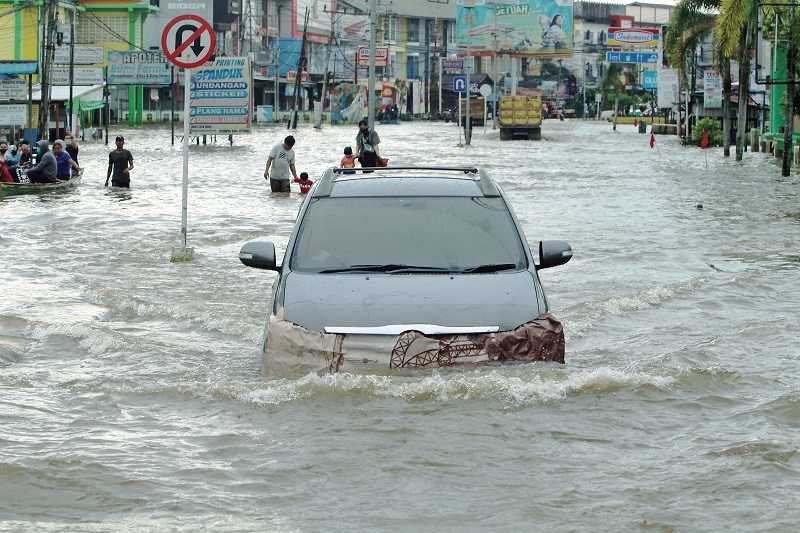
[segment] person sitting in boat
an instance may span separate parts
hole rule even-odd
[[[11,183],[15,181],[11,172],[10,171],[8,166],[5,160],[0,159],[0,182]]]
[[[303,194],[307,194],[311,189],[314,183],[309,177],[308,173],[304,172],[301,172],[299,178],[294,180],[295,182],[299,184],[300,188],[300,192]]]
[[[66,150],[66,143],[62,140],[55,140],[53,148],[53,155],[55,156],[57,163],[57,178],[60,180],[69,180],[71,176],[79,173],[81,169]]]
[[[50,183],[57,182],[57,162],[55,157],[49,149],[49,143],[45,140],[40,140],[37,145],[38,147],[38,162],[36,165],[25,172],[28,178],[31,183]]]

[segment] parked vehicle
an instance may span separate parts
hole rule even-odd
[[[302,205],[281,265],[277,263],[274,243],[263,240],[248,242],[238,256],[246,266],[278,272],[266,327],[264,347],[266,367],[302,366],[333,371],[361,366],[391,368],[487,361],[487,335],[514,334],[520,327],[548,319],[548,305],[537,271],[566,263],[573,257],[571,247],[564,241],[541,241],[538,248],[538,266],[502,191],[485,171],[473,168],[397,167],[363,173],[358,169],[329,169],[318,181]],[[560,331],[561,359],[563,363],[563,331]]]

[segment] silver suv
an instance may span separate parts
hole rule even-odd
[[[238,256],[247,267],[278,271],[265,338],[264,350],[266,363],[299,365],[340,370],[345,363],[352,367],[367,364],[388,367],[398,366],[397,346],[415,342],[414,354],[427,353],[419,361],[446,365],[454,361],[454,352],[487,335],[512,331],[548,313],[548,304],[536,271],[566,263],[573,257],[570,245],[562,241],[540,241],[537,265],[518,223],[498,185],[482,170],[474,168],[397,167],[377,169],[328,169],[302,204],[281,265],[277,264],[274,243],[264,240],[247,242]],[[427,339],[440,344],[426,352],[420,343]],[[463,357],[476,356],[474,345]],[[442,354],[443,338],[450,342]]]

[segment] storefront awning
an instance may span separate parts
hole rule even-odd
[[[36,74],[38,71],[38,62],[18,61],[0,61],[0,75],[27,75]]]

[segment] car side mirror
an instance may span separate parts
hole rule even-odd
[[[239,255],[240,261],[246,266],[259,269],[279,271],[280,269],[276,264],[276,257],[275,246],[271,241],[261,240],[255,240],[246,243],[241,249]]]
[[[573,252],[570,244],[565,241],[555,240],[539,241],[539,264],[536,269],[542,269],[549,268],[565,264],[572,258]]]

